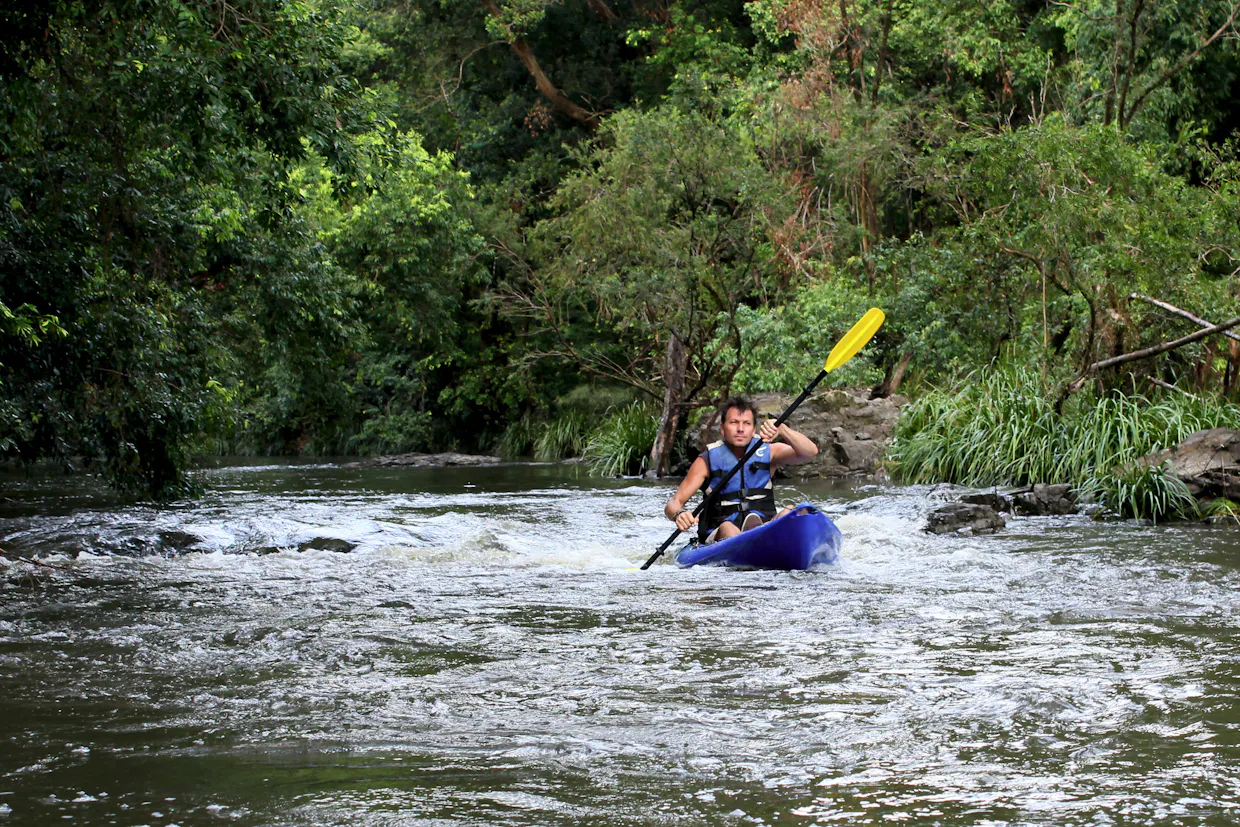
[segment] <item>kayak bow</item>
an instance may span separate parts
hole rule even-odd
[[[842,542],[842,535],[832,521],[816,507],[809,503],[802,503],[790,512],[763,525],[730,538],[706,545],[691,543],[675,554],[675,562],[682,567],[698,565],[718,565],[741,568],[789,570],[805,570],[815,566],[829,564],[837,559]]]

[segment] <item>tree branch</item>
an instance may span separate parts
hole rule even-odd
[[[1203,328],[1213,327],[1213,323],[1196,316],[1189,312],[1157,299],[1133,292],[1128,298],[1142,300],[1192,322]],[[1231,331],[1225,331],[1223,335],[1240,342],[1240,336]]]
[[[511,37],[508,43],[532,76],[539,91],[552,105],[556,110],[573,119],[591,125],[597,124],[597,116],[574,103],[559,89],[552,82],[541,68],[531,49],[522,37]],[[495,18],[502,21],[502,12],[494,0],[482,0],[488,12]]]
[[[1237,15],[1240,11],[1240,3],[1234,3],[1226,21],[1211,35],[1200,43],[1197,48],[1188,54],[1166,71],[1156,80],[1135,100],[1127,113],[1120,111],[1119,116],[1120,127],[1125,128],[1129,125],[1150,94],[1166,83],[1182,70],[1206,48],[1225,34],[1234,25]]]
[[[1068,385],[1067,394],[1075,393],[1083,388],[1089,377],[1107,368],[1130,362],[1152,357],[1200,340],[1216,333],[1220,333],[1240,324],[1240,317],[1236,317],[1226,322],[1204,329],[1184,337],[1141,350],[1103,360],[1088,366],[1079,378]]]

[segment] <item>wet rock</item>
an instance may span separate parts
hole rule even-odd
[[[1041,516],[1075,514],[1079,511],[1075,493],[1070,484],[1038,484],[1012,492],[1013,511],[1022,516]]]
[[[310,550],[323,550],[341,553],[346,553],[350,552],[357,547],[357,544],[342,539],[334,538],[316,538],[298,545],[298,552],[304,552]]]
[[[1161,465],[1168,462],[1172,472],[1186,483],[1191,493],[1200,498],[1223,498],[1240,501],[1240,433],[1225,428],[1217,428],[1197,432],[1189,436],[1176,447],[1152,453],[1138,461],[1144,465]]]
[[[1012,512],[1012,502],[1009,497],[998,492],[984,492],[962,496],[959,501],[967,504],[984,505],[999,513]]]
[[[957,533],[966,534],[982,534],[993,533],[1005,527],[1006,520],[992,508],[986,505],[970,503],[949,503],[934,510],[929,514],[925,531],[935,534]]]
[[[456,466],[471,467],[501,463],[501,458],[496,456],[470,455],[451,452],[433,454],[417,453],[409,453],[369,458],[361,461],[347,464],[342,467],[443,467]]]
[[[199,536],[186,532],[174,530],[158,532],[158,551],[166,556],[183,554],[192,551],[204,551],[203,545],[205,541]]]

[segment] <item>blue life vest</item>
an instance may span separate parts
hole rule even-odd
[[[749,512],[761,513],[765,521],[773,518],[776,511],[772,477],[770,471],[771,445],[763,443],[746,462],[745,466],[734,474],[720,490],[719,494],[706,508],[699,523],[699,539],[703,540],[713,529],[727,519],[739,525]],[[709,497],[725,477],[738,463],[738,458],[722,440],[707,446],[700,456],[707,463],[708,475],[702,489],[704,496]],[[746,451],[759,439],[754,437]]]

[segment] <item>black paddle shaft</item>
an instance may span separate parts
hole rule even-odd
[[[763,443],[759,441],[750,447],[744,456],[697,507],[692,512],[693,516],[697,517],[726,484],[759,448]],[[776,428],[783,424],[786,420],[813,391],[828,373],[824,368],[797,398],[780,416],[775,423]],[[659,558],[681,533],[681,528],[677,528],[649,559],[641,566],[641,570],[646,570]]]

